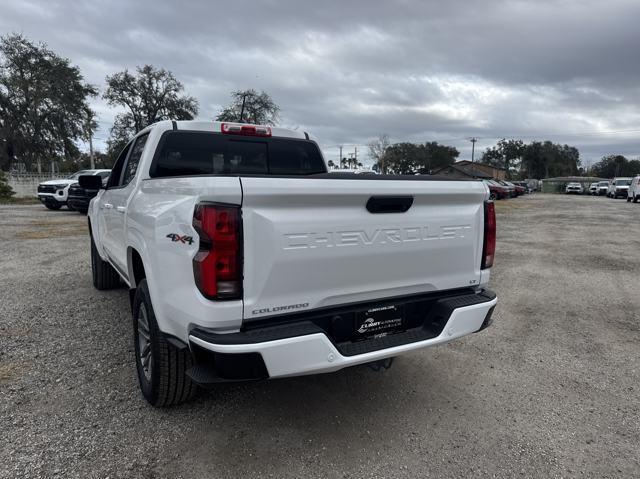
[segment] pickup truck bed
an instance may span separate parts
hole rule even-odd
[[[89,214],[94,254],[94,284],[97,269],[107,280],[95,286],[114,287],[119,276],[130,288],[134,315],[138,374],[146,399],[159,406],[186,400],[184,389],[189,380],[207,386],[223,380],[257,379],[334,371],[347,366],[381,360],[408,351],[437,344],[486,328],[497,299],[487,287],[495,242],[495,218],[486,185],[478,181],[452,181],[434,177],[328,174],[316,144],[304,133],[247,125],[186,122],[161,122],[138,134],[115,165],[109,185],[92,201]],[[163,390],[161,378],[164,345],[184,363],[172,373],[181,377],[182,393]]]

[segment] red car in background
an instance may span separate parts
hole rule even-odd
[[[504,199],[509,197],[510,193],[509,189],[500,184],[493,180],[483,180],[488,187],[490,191],[490,199],[494,200],[499,199]]]
[[[524,195],[527,191],[527,190],[524,186],[517,184],[513,183],[514,187],[515,187],[517,196]]]

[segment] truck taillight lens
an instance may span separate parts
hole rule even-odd
[[[494,261],[496,242],[496,227],[495,206],[493,201],[487,201],[484,205],[484,236],[482,262],[481,269],[486,269],[492,267]]]
[[[195,283],[202,294],[209,299],[240,299],[242,295],[242,263],[241,228],[240,207],[212,204],[197,204],[194,214],[193,225],[199,236],[200,244],[199,250],[193,260]]]

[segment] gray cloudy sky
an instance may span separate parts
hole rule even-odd
[[[475,147],[481,151],[502,136],[526,140],[546,139],[578,146],[584,162],[592,162],[609,153],[640,156],[640,0],[407,1],[294,1],[274,0],[261,2],[194,0],[180,2],[132,0],[3,0],[0,12],[0,33],[21,32],[33,40],[42,41],[81,67],[86,80],[103,88],[105,75],[147,63],[170,69],[185,85],[187,92],[199,99],[201,119],[211,119],[229,99],[229,91],[239,88],[265,89],[282,108],[282,126],[297,127],[316,134],[328,158],[338,159],[336,145],[345,144],[345,153],[359,143],[359,152],[366,152],[365,144],[380,133],[387,133],[393,141],[438,141],[459,147],[462,159],[470,157],[469,136],[481,138]],[[98,99],[95,104],[102,126],[97,136],[104,140],[116,112]]]

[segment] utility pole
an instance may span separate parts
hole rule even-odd
[[[340,152],[339,156],[338,167],[339,168],[341,167],[342,161],[343,155],[342,157],[343,151],[343,147],[341,144],[339,147]]]
[[[473,164],[474,162],[474,156],[475,144],[478,140],[477,138],[473,137],[469,139],[472,143],[472,158],[471,160]]]
[[[243,94],[243,99],[241,108],[240,117],[239,123],[243,123],[243,117],[245,106],[246,97],[246,93]]]
[[[355,146],[354,159],[354,168],[357,168],[357,146]]]
[[[94,151],[92,141],[92,133],[93,132],[89,131],[89,140],[90,160],[90,167],[92,170],[95,169],[95,162]]]

